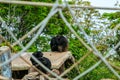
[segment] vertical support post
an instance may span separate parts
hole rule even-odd
[[[12,72],[11,67],[11,63],[9,63],[7,64],[2,66],[1,69],[1,75],[5,77],[9,78],[9,80],[13,79],[12,78]],[[1,56],[0,54],[0,64],[1,64],[9,59],[10,59],[11,55],[11,51],[9,47],[5,46],[4,47],[0,47],[0,52],[1,52],[7,49],[8,50],[3,53],[2,54]]]

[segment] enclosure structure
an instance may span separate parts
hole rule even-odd
[[[30,60],[31,54],[34,52],[26,52],[24,53],[19,57],[13,60],[12,62],[11,69],[12,67],[13,77],[15,77],[17,80],[17,78],[21,79],[22,78],[30,72],[30,68],[32,68],[32,64]],[[44,57],[47,57],[51,62],[52,63],[52,67],[50,68],[58,70],[62,68],[62,66],[64,66],[67,61],[69,62],[70,61],[74,63],[74,59],[71,53],[72,52],[66,51],[68,52],[60,52],[62,53],[56,52],[43,52]],[[25,62],[26,60],[27,62],[28,63]],[[13,54],[12,56],[14,56]],[[21,78],[20,76],[21,74]],[[20,77],[17,77],[18,76]]]
[[[88,54],[87,52],[86,55],[85,55],[69,68],[67,70],[66,69],[64,73],[59,76],[50,71],[51,70],[45,69],[49,72],[54,76],[59,79],[62,80],[63,80],[62,76],[69,72],[72,69],[78,64],[82,61],[89,55],[91,54],[89,53],[94,53],[95,56],[100,58],[100,60],[95,64],[91,67],[82,73],[81,73],[72,80],[77,80],[91,71],[95,68],[102,62],[104,62],[104,63],[113,74],[119,79],[120,79],[120,76],[118,72],[114,69],[115,67],[110,64],[106,59],[107,58],[110,56],[113,51],[119,47],[120,43],[119,41],[116,46],[110,50],[109,50],[105,56],[102,55],[100,51],[99,52],[93,42],[89,39],[89,37],[82,27],[80,27],[79,23],[75,15],[72,11],[72,9],[70,5],[65,1],[65,4],[62,4],[63,7],[61,8],[61,7],[58,1],[56,1],[56,3],[52,5],[52,8],[50,12],[46,18],[39,24],[36,26],[27,34],[18,40],[10,30],[8,26],[7,26],[5,22],[1,17],[0,19],[2,23],[6,29],[9,33],[15,40],[16,41],[15,44],[19,44],[19,46],[23,49],[15,55],[9,60],[0,65],[1,66],[5,65],[5,64],[9,63],[13,60],[18,57],[26,51],[34,42],[41,33],[45,27],[50,18],[56,13],[59,12],[60,15],[62,19],[65,23],[69,29],[78,39],[88,50]],[[83,36],[84,35],[86,40],[89,44],[86,43],[75,31],[72,27],[70,23],[67,21],[62,12],[62,9],[63,8],[67,8],[71,14],[77,25],[78,28],[79,26],[80,31],[83,32]],[[25,36],[28,36],[37,30],[38,28],[38,31],[31,41],[24,47],[20,42],[21,41],[27,37]],[[41,7],[41,5],[36,3],[23,1],[7,1],[1,0],[0,2],[7,3],[21,4],[34,5],[32,4],[36,5],[40,5]],[[101,8],[99,6],[98,9],[116,9],[120,10],[119,8],[103,8],[105,7]],[[96,8],[98,7],[79,7],[82,8]],[[39,63],[41,66],[43,65]],[[49,77],[46,78],[50,79]],[[43,66],[44,68],[46,67],[44,66]],[[13,44],[12,46],[14,46]],[[62,64],[61,62],[60,64]],[[51,7],[51,4],[50,5]]]

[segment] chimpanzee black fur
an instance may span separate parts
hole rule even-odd
[[[36,59],[37,57],[38,62],[39,61],[45,66],[49,69],[51,69],[51,63],[49,59],[45,57],[43,57],[43,53],[39,51],[35,52],[32,54]],[[45,73],[47,73],[47,71],[43,68],[31,57],[30,60],[35,67],[41,71]]]
[[[116,50],[117,53],[120,57],[120,45]]]
[[[50,43],[51,51],[55,51],[62,52],[67,51],[68,47],[68,41],[64,36],[60,35],[56,36],[52,38]]]

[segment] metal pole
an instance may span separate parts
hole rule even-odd
[[[4,65],[1,67],[1,75],[5,77],[9,78],[9,80],[12,80],[12,76],[11,63]],[[4,51],[6,48],[9,48],[8,51],[4,52],[0,57],[0,64],[1,64],[9,59],[10,59],[11,55],[10,57],[11,53],[11,51],[9,47],[5,46],[1,47],[0,48],[0,52]]]

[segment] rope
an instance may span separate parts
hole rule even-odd
[[[80,64],[80,62],[84,60],[87,56],[89,56],[92,51],[90,51],[85,54],[87,55],[85,55],[81,58],[69,68],[66,70],[60,75],[61,77],[65,75],[66,74],[76,66],[79,64]]]
[[[37,71],[41,74],[48,79],[52,79],[50,77],[39,70],[31,64],[25,59],[23,59],[25,58],[21,56],[19,57],[23,60],[34,69]],[[16,51],[15,50],[5,38],[1,35],[0,34],[0,38],[4,41],[5,41],[5,42],[8,46],[8,47],[14,51],[15,53]]]
[[[0,66],[2,66],[10,62],[21,55],[22,53],[28,49],[37,38],[41,32],[42,32],[48,21],[58,10],[59,9],[56,9],[57,4],[55,4],[48,15],[42,22],[41,28],[40,28],[34,38],[28,43],[26,47],[23,48],[23,49],[10,59],[2,64],[0,64]],[[46,70],[57,78],[61,80],[63,79],[60,77],[59,76],[48,69],[40,62],[36,59],[34,58],[36,57],[32,56],[34,60],[38,63]],[[12,37],[16,40],[14,36],[15,35],[13,35],[10,33]],[[21,44],[21,43],[18,44],[22,47],[23,47]],[[1,18],[1,20],[2,20],[2,19]]]
[[[118,24],[112,29],[111,33],[115,33],[113,32],[116,31],[120,26],[120,24]],[[101,40],[100,41],[99,43],[101,43],[107,39],[109,38],[107,36],[105,37]]]
[[[68,8],[72,16],[75,20],[78,26],[83,33],[87,40],[89,44],[90,44],[94,51],[93,52],[94,54],[101,58],[101,59],[106,65],[118,78],[119,80],[120,78],[119,74],[111,67],[111,66],[102,55],[96,48],[93,43],[93,42],[89,40],[89,37],[86,33],[82,28],[82,27],[79,26],[79,23],[76,18],[73,12],[72,11],[72,10],[66,1],[65,0],[66,5]],[[77,78],[75,78],[75,80],[79,79]]]
[[[102,61],[103,60],[99,60],[96,64],[91,67],[79,75],[74,78],[73,80],[76,80],[80,78],[88,73],[97,67]],[[111,52],[117,48],[119,45],[120,47],[120,41],[114,48],[109,51],[105,57],[106,58],[108,58],[109,57]]]
[[[85,43],[83,39],[79,37],[79,36],[71,26],[67,21],[63,14],[61,10],[59,10],[60,15],[63,20],[72,33],[76,36],[81,43],[90,51],[92,51],[92,49]]]
[[[98,55],[104,62],[113,73],[120,79],[120,77],[116,71],[115,73],[115,71],[108,63],[103,57],[100,53],[100,51],[99,53],[93,45],[93,43],[90,43],[91,47],[93,48],[95,52],[94,51],[95,55]],[[79,36],[75,33],[76,32],[72,30],[74,29],[70,29],[71,28],[73,28],[71,27],[70,26],[70,25],[62,14],[63,13],[60,14],[63,20],[66,24],[68,27],[70,27],[70,28],[68,28],[75,34],[75,36],[79,38]],[[71,13],[73,17],[76,21],[78,23],[75,17],[70,8],[67,4],[66,2],[66,5]],[[90,42],[88,36],[87,35],[82,28],[82,32],[84,32],[84,35],[87,37],[88,42]],[[85,46],[86,42],[84,45],[87,49],[91,51],[91,48],[87,46]],[[79,77],[75,78],[75,80],[79,79],[77,78]],[[60,10],[60,12],[61,12],[61,11]],[[83,42],[82,41],[82,43],[83,43]],[[85,34],[86,34],[86,35],[85,35]]]
[[[43,6],[52,7],[51,11],[50,12],[47,17],[36,26],[30,31],[22,37],[18,39],[17,39],[13,33],[6,24],[4,20],[0,17],[0,21],[2,22],[2,26],[4,26],[8,32],[12,37],[15,41],[11,46],[0,34],[0,38],[8,44],[10,45],[8,45],[12,50],[12,47],[18,44],[18,45],[23,49],[20,51],[10,59],[2,64],[0,64],[0,67],[8,63],[9,63],[16,58],[20,56],[20,58],[21,58],[28,64],[35,69],[35,67],[33,66],[22,57],[20,55],[30,47],[38,37],[41,33],[45,27],[49,20],[55,13],[59,12],[60,15],[62,19],[70,30],[78,39],[78,40],[90,51],[85,54],[87,55],[85,55],[75,63],[69,68],[66,70],[59,76],[47,68],[33,56],[32,57],[35,61],[47,71],[58,79],[61,80],[63,80],[62,76],[64,76],[66,74],[82,61],[93,52],[94,54],[100,58],[100,60],[95,64],[85,71],[74,78],[73,80],[77,80],[85,75],[94,69],[103,61],[109,69],[113,72],[115,76],[117,76],[118,79],[120,79],[120,77],[118,73],[110,66],[112,66],[119,70],[120,68],[115,66],[112,64],[108,62],[107,62],[106,58],[108,58],[114,50],[118,48],[120,46],[120,42],[118,42],[118,43],[113,49],[109,50],[107,54],[104,56],[98,51],[94,45],[94,43],[88,39],[90,38],[86,33],[82,27],[80,27],[76,17],[73,13],[72,10],[72,8],[79,8],[92,9],[96,9],[113,10],[120,10],[120,8],[108,7],[101,7],[87,6],[83,6],[85,7],[81,6],[77,5],[78,6],[74,5],[69,5],[65,0],[65,5],[61,4],[58,4],[58,0],[56,0],[56,3],[54,4],[50,3],[36,2],[24,1],[20,1],[10,0],[12,1],[6,0],[0,0],[0,3],[15,4],[24,5],[39,6]],[[75,31],[72,27],[71,25],[64,16],[62,12],[63,7],[64,8],[67,8],[70,12],[73,18],[76,22],[78,27],[79,27],[80,31],[84,33],[84,37],[86,37],[86,39],[89,44],[89,45],[86,43],[84,41]],[[20,43],[20,41],[24,40],[26,38],[34,32],[36,32],[34,31],[39,30],[36,33],[36,34],[28,44],[24,47],[23,44]],[[45,74],[36,69],[37,71],[43,75],[48,79],[52,79],[47,75]],[[118,29],[120,25],[119,23],[114,29],[113,27],[113,31]],[[6,51],[9,49],[7,49],[1,52],[0,51],[0,55]]]
[[[0,3],[4,3],[9,4],[7,3],[12,4],[26,5],[37,6],[41,6],[52,7],[53,5],[53,3],[37,2],[26,1],[22,1],[10,0],[11,1],[7,0],[0,0]],[[85,8],[90,9],[96,9],[109,10],[120,10],[120,8],[116,7],[106,7],[92,6],[84,6],[76,5],[78,6],[74,5],[70,5],[71,8],[80,8],[87,9]],[[58,5],[59,8],[63,8],[64,6],[65,5],[60,5],[62,4]]]

